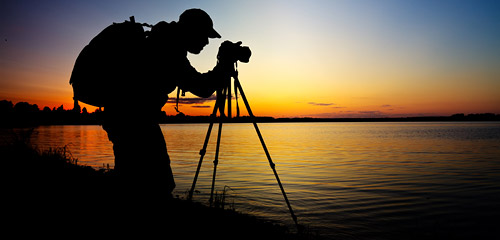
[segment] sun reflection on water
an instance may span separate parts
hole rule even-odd
[[[440,230],[429,234],[439,235],[443,231],[464,232],[459,226],[467,226],[472,233],[486,224],[486,228],[499,222],[490,219],[498,219],[500,196],[500,123],[274,123],[259,125],[276,167],[292,205],[301,223],[310,225],[320,231],[323,236],[335,238],[365,238],[369,236],[384,236],[384,232],[428,232],[438,226]],[[224,124],[223,129],[215,190],[221,191],[229,185],[228,196],[238,210],[291,224],[289,213],[259,140],[251,124]],[[73,156],[79,158],[79,163],[95,167],[114,166],[112,146],[101,126],[45,126],[38,127],[32,141],[41,148],[67,146]],[[176,125],[162,125],[177,186],[175,194],[182,196],[190,188],[208,126],[207,124],[180,124]],[[217,128],[214,126],[197,184],[195,199],[199,201],[206,201],[210,192]],[[458,215],[467,218],[453,218]]]

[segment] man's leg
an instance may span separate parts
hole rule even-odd
[[[159,191],[166,191],[169,195],[175,187],[175,183],[172,171],[170,164],[170,159],[167,150],[165,139],[161,130],[160,125],[154,125],[148,126],[148,135],[150,147],[149,150],[151,154],[148,156],[150,160],[152,165],[150,169],[153,177],[152,181],[156,184]]]

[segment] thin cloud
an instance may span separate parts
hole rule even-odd
[[[191,106],[189,107],[196,108],[210,108],[213,106],[201,105],[193,105],[195,106]]]
[[[380,111],[355,111],[345,110],[347,111],[331,112],[323,113],[307,115],[301,116],[304,117],[310,117],[329,118],[375,118],[388,117],[390,116]]]
[[[362,115],[366,115],[377,116],[384,115],[384,113],[380,111],[358,111],[358,113]]]
[[[180,97],[179,100],[179,104],[203,104],[203,103],[216,100],[216,97],[217,96],[213,95],[207,98],[184,98]],[[176,97],[174,97],[168,99],[167,103],[176,103]]]
[[[327,106],[336,105],[333,103],[321,103],[313,102],[309,102],[308,104],[316,106]]]

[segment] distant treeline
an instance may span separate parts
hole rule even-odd
[[[75,104],[72,109],[66,110],[62,106],[53,108],[45,107],[41,110],[38,105],[25,102],[19,102],[15,104],[7,100],[0,100],[0,127],[25,127],[43,125],[98,125],[101,121],[103,112],[98,108],[95,112],[89,113],[85,107],[82,110],[79,105]],[[432,121],[500,121],[500,114],[486,113],[478,114],[455,114],[451,116],[408,117],[398,118],[284,118],[262,117],[257,117],[257,122],[377,122]],[[163,110],[159,117],[159,123],[206,123],[210,122],[210,116],[188,116],[181,113],[174,116],[168,116]],[[250,117],[231,118],[230,122],[251,122]]]
[[[0,105],[0,126],[5,127],[21,127],[43,125],[53,125],[76,124],[97,124],[101,111],[97,110],[93,113],[89,113],[86,108],[81,109],[77,108],[69,110],[65,110],[62,104],[59,108],[54,107],[54,108],[45,107],[41,110],[37,104],[32,104],[25,102],[19,102],[14,105],[11,101],[1,100]]]
[[[279,122],[409,122],[442,121],[500,121],[500,114],[487,113],[471,114],[466,115],[462,113],[458,114],[455,114],[451,116],[432,116],[410,117],[397,117],[393,118],[389,117],[371,118],[279,118],[273,120]]]

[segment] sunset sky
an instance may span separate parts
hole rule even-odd
[[[161,1],[87,0],[82,1],[48,0],[12,0],[0,2],[0,98],[15,102],[24,101],[53,108],[63,104],[66,109],[72,108],[72,88],[68,83],[75,60],[82,48],[96,35],[109,24],[126,20],[133,15],[138,22],[156,23],[160,21],[176,21],[183,11],[190,8],[201,8],[211,15],[216,30],[222,35],[221,39],[211,39],[210,43],[200,55],[188,55],[192,65],[203,73],[215,66],[218,47],[223,40],[241,41],[252,49],[252,57],[249,64],[239,64],[240,79],[253,111],[257,116],[292,117],[385,117],[443,115],[458,113],[500,113],[500,1],[454,0],[433,1],[309,0],[297,1],[293,0]],[[207,115],[211,112],[213,100],[194,104],[182,104],[181,111],[189,115]],[[170,115],[176,114],[172,103],[162,108]],[[175,91],[168,95],[174,100]]]

